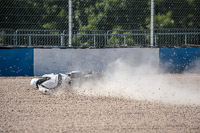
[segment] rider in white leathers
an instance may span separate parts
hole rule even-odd
[[[49,94],[55,90],[60,87],[65,87],[63,88],[71,89],[72,86],[78,86],[85,82],[89,81],[90,80],[94,80],[99,77],[102,76],[97,73],[92,72],[84,73],[83,73],[79,71],[72,71],[72,72],[65,74],[46,74],[39,78],[34,78],[32,79],[30,84],[32,88],[38,88],[40,92],[44,93],[45,94]]]
[[[67,74],[46,74],[41,77],[39,78],[34,78],[32,79],[30,84],[32,88],[38,88],[40,92],[44,93],[45,94],[49,94],[54,90],[59,87],[64,87],[68,88],[69,86],[70,79],[71,79],[69,75]]]

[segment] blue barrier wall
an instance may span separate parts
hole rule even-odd
[[[188,70],[193,70],[191,69],[195,68],[195,72],[197,72],[196,70],[198,69],[200,61],[199,62],[200,56],[200,48],[160,48],[159,51],[159,53],[160,67],[165,69],[165,72],[176,73],[181,73]]]
[[[0,76],[33,76],[33,49],[31,48],[27,48],[23,49],[0,49]]]
[[[151,49],[145,48],[147,49],[138,48],[116,49],[39,49],[25,48],[23,49],[0,49],[0,76],[38,76],[42,75],[46,73],[53,73],[66,72],[74,70],[78,70],[85,71],[93,70],[97,71],[100,70],[105,69],[108,64],[120,58],[125,61],[129,63],[136,64],[141,64],[141,62],[149,63],[150,62],[155,65],[165,69],[165,72],[176,73],[181,73],[188,70],[192,69],[196,67],[200,71],[200,48],[169,48]]]

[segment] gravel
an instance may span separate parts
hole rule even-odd
[[[94,96],[80,95],[74,92],[66,91],[60,94],[46,95],[41,94],[38,90],[30,88],[29,84],[32,77],[0,77],[0,132],[40,132],[66,133],[75,132],[93,132],[114,132],[112,133],[121,132],[119,133],[128,132],[167,132],[171,133],[194,132],[200,132],[200,106],[191,104],[173,104],[160,102],[156,102],[144,100],[128,99],[120,97],[98,96]],[[192,76],[188,77],[191,81],[200,79],[200,76]],[[166,75],[170,76],[176,80],[180,80],[181,75]]]

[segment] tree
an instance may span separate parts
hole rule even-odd
[[[200,2],[197,0],[156,0],[155,3],[155,28],[159,29],[160,28],[200,28],[200,18],[199,14],[200,10]],[[150,17],[146,17],[146,23],[149,25],[146,27],[150,28]]]
[[[79,28],[75,28],[75,29],[88,30],[92,30],[90,29],[97,30],[105,30],[105,31],[114,29],[114,27],[119,26],[123,29],[137,29],[144,28],[146,24],[145,23],[145,17],[143,16],[147,16],[151,13],[148,13],[148,8],[145,8],[148,6],[148,2],[145,0],[139,0],[141,1],[135,0],[102,0],[96,1],[98,0],[90,2],[80,1],[76,2],[75,15],[75,23],[78,24]]]
[[[49,1],[41,0],[5,0],[1,3],[0,10],[2,14],[0,17],[1,21],[0,26],[0,28],[11,28],[16,30],[17,29],[59,29],[57,30],[63,29],[67,29],[68,25],[68,3],[67,1],[59,0],[53,1],[55,0],[47,0]]]

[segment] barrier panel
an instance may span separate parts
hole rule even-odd
[[[159,49],[137,48],[111,48],[109,49],[34,49],[34,75],[42,75],[48,73],[64,73],[75,70],[86,71],[104,71],[113,63],[118,60],[118,61],[127,64],[125,65],[133,66],[133,68],[142,64],[151,64],[156,67],[158,66],[159,62]]]
[[[0,49],[0,76],[33,76],[33,49],[31,48],[28,48],[24,49]]]
[[[196,72],[194,73],[200,72],[199,68],[200,66],[200,48],[161,48],[160,47],[159,52],[160,68],[164,68],[165,70],[165,72],[175,73],[192,72]]]
[[[57,48],[49,49],[40,49],[26,48],[22,49],[0,49],[0,76],[40,76],[47,73],[64,73],[75,70],[86,71],[104,71],[112,64],[116,61],[125,63],[133,68],[141,66],[139,65],[151,65],[153,69],[159,68],[163,70],[168,73],[174,73],[193,72],[195,73],[200,72],[200,48],[159,48],[161,49],[153,48],[121,48],[99,49],[55,49]]]

